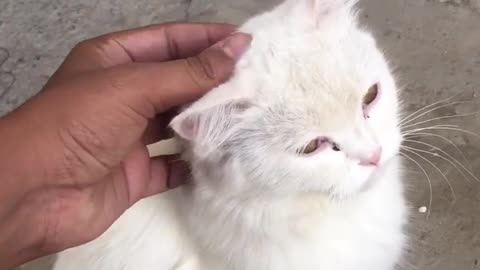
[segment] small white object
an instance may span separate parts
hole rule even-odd
[[[426,213],[428,209],[426,206],[423,206],[419,208],[418,211],[420,213]]]
[[[149,153],[150,158],[152,158],[164,156],[169,156],[177,154],[181,153],[180,152],[180,147],[177,140],[174,138],[166,140],[164,140],[147,146]]]

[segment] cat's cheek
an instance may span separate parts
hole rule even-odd
[[[400,130],[396,124],[396,120],[391,122],[380,123],[378,129],[375,129],[374,131],[379,142],[383,149],[382,164],[389,161],[389,160],[398,155],[400,150],[401,144],[403,140]],[[380,127],[383,126],[383,129]]]

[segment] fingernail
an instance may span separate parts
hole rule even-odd
[[[232,34],[222,41],[213,46],[215,47],[219,47],[230,57],[236,61],[240,59],[240,58],[246,51],[249,47],[252,41],[252,36],[249,34],[238,32]]]

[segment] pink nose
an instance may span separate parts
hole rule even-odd
[[[365,166],[378,166],[382,156],[382,148],[380,147],[374,151],[370,156],[369,158],[360,161],[360,165]]]

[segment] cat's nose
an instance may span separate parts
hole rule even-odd
[[[360,161],[360,165],[363,166],[378,166],[382,156],[382,149],[383,148],[379,147],[371,153],[369,157],[365,159]]]

